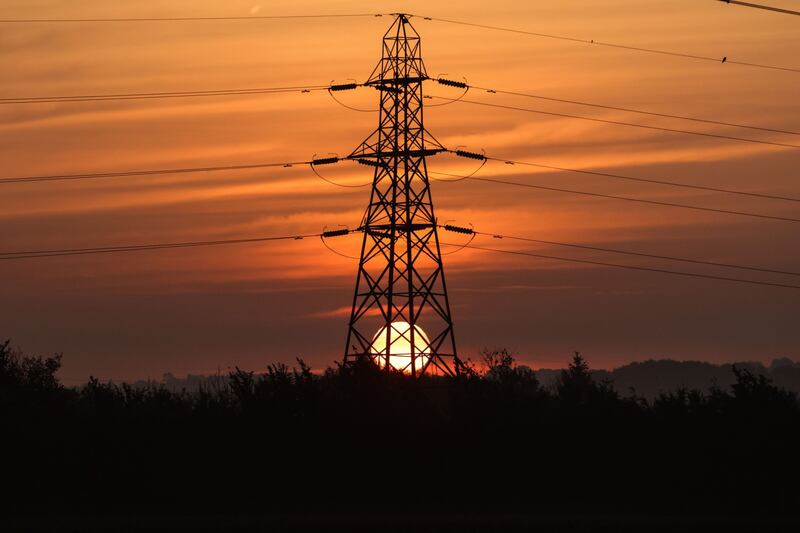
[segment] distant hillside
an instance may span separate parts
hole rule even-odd
[[[732,369],[734,365],[768,377],[777,385],[791,391],[800,393],[800,363],[786,358],[774,359],[768,367],[759,362],[740,362],[720,365],[701,361],[650,360],[632,363],[610,370],[592,370],[592,375],[599,380],[607,379],[611,381],[618,392],[624,396],[629,395],[632,390],[639,396],[652,399],[661,393],[673,391],[681,387],[705,391],[714,386],[727,390],[736,381]],[[194,393],[200,390],[215,391],[226,386],[228,377],[227,373],[211,375],[188,375],[184,379],[167,373],[158,383],[139,381],[132,385],[140,387],[156,384],[165,386],[169,391]],[[546,387],[552,387],[562,369],[540,369],[535,372],[539,382]]]
[[[758,362],[741,362],[721,365],[698,361],[654,360],[631,363],[612,370],[596,370],[592,372],[596,379],[609,379],[617,391],[624,395],[634,391],[636,395],[651,399],[663,392],[673,391],[681,387],[692,389],[706,390],[714,386],[727,389],[736,381],[732,369],[734,365],[768,377],[777,385],[791,391],[800,393],[800,364],[787,358],[774,359],[768,367]],[[561,371],[560,369],[542,369],[535,371],[539,381],[545,386],[552,386]]]

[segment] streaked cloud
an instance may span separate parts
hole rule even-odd
[[[340,355],[356,263],[330,253],[316,240],[0,263],[1,334],[39,352],[66,351],[66,373],[129,378],[231,366],[263,368],[266,360],[292,361],[298,354],[318,368]],[[468,354],[483,346],[509,346],[530,363],[560,361],[579,348],[601,367],[651,355],[726,360],[797,356],[791,297],[783,292],[467,250],[444,257],[461,348]],[[3,28],[0,39],[4,97],[216,89],[314,84],[367,76],[377,60],[388,17],[327,21],[265,21],[132,25],[21,25]],[[330,150],[345,155],[374,129],[377,115],[344,110],[322,93],[120,102],[0,106],[0,177],[303,160]],[[340,224],[358,225],[369,189],[341,189],[322,182],[302,167],[266,170],[0,186],[0,248],[5,250],[229,238],[316,232]],[[800,122],[796,74],[690,61],[436,23],[416,17],[429,73],[468,78],[474,85],[791,130]],[[458,103],[426,110],[426,126],[444,145],[484,149],[489,155],[550,165],[798,196],[796,150],[625,127]],[[439,218],[490,232],[800,270],[793,225],[467,181],[431,184]],[[457,3],[406,2],[402,8],[414,13],[772,64],[795,66],[800,50],[795,20],[686,0],[658,6],[631,0],[585,0],[483,3],[471,0]],[[392,2],[274,2],[187,0],[127,3],[8,0],[0,8],[1,17],[155,16],[385,11],[398,9]],[[794,204],[726,196],[490,162],[477,176],[740,210],[798,216]],[[590,117],[793,142],[797,138],[470,91],[469,99]],[[588,258],[599,255],[481,237],[475,244]],[[324,169],[331,179],[351,185],[370,180],[369,170],[351,163]],[[428,162],[431,171],[464,174],[475,168],[471,161],[438,155]],[[342,95],[350,105],[374,107],[376,94],[366,89]],[[359,253],[359,235],[329,242],[347,255]],[[429,94],[450,95],[443,86],[430,85]],[[464,243],[463,236],[442,234],[442,241]]]

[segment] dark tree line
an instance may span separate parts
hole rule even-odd
[[[594,379],[586,361],[577,353],[552,387],[541,387],[533,370],[517,364],[507,351],[484,352],[481,372],[471,365],[461,377],[412,380],[405,376],[386,373],[368,363],[328,369],[323,375],[313,374],[301,360],[295,368],[275,363],[262,375],[235,369],[226,383],[190,393],[170,391],[160,386],[137,387],[101,382],[94,378],[80,388],[65,388],[56,377],[62,357],[28,357],[12,349],[8,342],[0,345],[0,407],[4,486],[14,488],[0,504],[13,511],[121,512],[174,510],[248,513],[330,511],[346,508],[352,511],[426,514],[444,511],[538,513],[746,513],[793,514],[800,508],[800,408],[796,395],[745,369],[734,368],[736,381],[730,389],[677,390],[650,400],[617,392],[609,382]]]

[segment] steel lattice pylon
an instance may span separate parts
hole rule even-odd
[[[376,166],[370,201],[360,228],[364,233],[344,360],[346,365],[362,358],[369,358],[388,370],[392,368],[418,377],[425,374],[456,375],[459,370],[454,334],[426,165],[426,157],[445,150],[424,128],[422,82],[428,77],[421,57],[420,38],[404,14],[399,14],[383,38],[382,57],[366,84],[380,90],[379,127],[349,156]]]

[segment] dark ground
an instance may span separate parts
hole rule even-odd
[[[2,531],[304,531],[322,529],[401,531],[800,531],[800,407],[797,396],[746,370],[737,368],[732,386],[701,391],[681,389],[649,399],[620,395],[611,385],[595,379],[585,362],[578,356],[550,390],[540,387],[536,375],[503,352],[485,354],[489,370],[456,378],[413,380],[363,364],[314,375],[302,364],[297,370],[273,365],[265,375],[234,371],[226,385],[190,394],[89,381],[82,389],[65,389],[55,378],[59,359],[26,357],[5,347],[0,350],[0,419],[2,423]]]
[[[547,516],[456,514],[390,516],[365,514],[356,516],[336,515],[305,517],[217,515],[196,516],[138,516],[22,517],[3,522],[4,531],[57,532],[79,533],[84,532],[178,532],[185,531],[208,532],[273,532],[340,531],[421,532],[457,532],[461,533],[501,531],[505,532],[528,531],[548,533],[598,532],[605,533],[645,532],[649,533],[672,532],[703,533],[719,531],[734,532],[797,532],[800,521],[785,518],[704,516],[694,517],[652,516]]]

